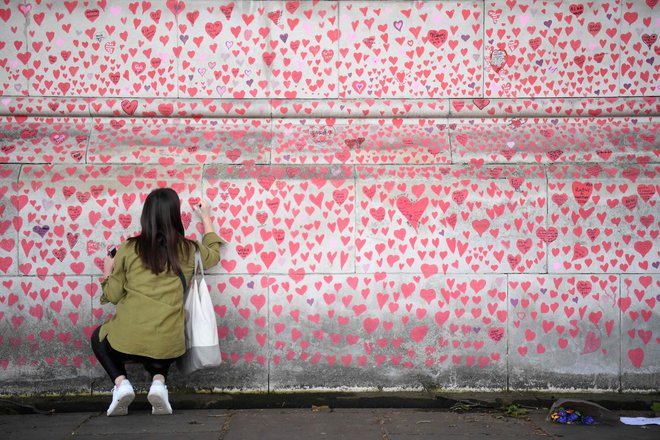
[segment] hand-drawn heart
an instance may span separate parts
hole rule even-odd
[[[137,100],[130,100],[126,99],[121,101],[121,106],[125,113],[132,116],[135,112],[137,108],[138,105]]]
[[[643,348],[639,348],[630,349],[627,354],[630,361],[634,367],[640,369],[644,361],[645,356],[645,352]]]
[[[590,199],[593,188],[593,184],[590,182],[580,182],[576,181],[572,183],[572,189],[575,199],[580,206],[584,206]]]
[[[585,340],[583,349],[582,354],[587,354],[596,352],[600,349],[601,345],[601,339],[596,336],[594,332],[590,330],[587,333]]]
[[[505,64],[508,56],[507,52],[504,50],[498,50],[493,51],[490,56],[490,64],[495,72],[498,73],[501,71]]]
[[[657,40],[657,34],[643,34],[642,37],[642,41],[648,46],[649,50]]]
[[[448,38],[448,34],[447,30],[441,29],[443,30],[430,30],[427,35],[428,39],[431,43],[431,44],[437,48],[439,48],[446,42]]]
[[[415,202],[413,202],[405,196],[399,196],[396,201],[396,205],[399,210],[414,229],[417,231],[418,223],[429,203],[429,199],[425,197]]]

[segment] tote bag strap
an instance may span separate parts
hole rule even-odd
[[[202,261],[201,254],[199,251],[196,251],[195,256],[195,262],[194,275],[197,275],[198,272],[200,272],[203,279],[204,275],[204,269]]]
[[[193,277],[197,274],[198,268],[199,267],[201,271],[202,277],[204,276],[204,272],[203,265],[201,259],[201,255],[199,251],[196,251],[195,254],[194,266]],[[178,275],[182,283],[184,295],[187,291],[187,284],[183,272],[179,270]]]
[[[178,275],[182,283],[184,296],[187,290],[187,284],[184,275],[182,271],[180,271],[179,270]]]

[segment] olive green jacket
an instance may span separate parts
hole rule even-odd
[[[116,305],[115,314],[101,326],[99,336],[101,341],[107,337],[112,347],[119,352],[159,359],[169,359],[178,357],[186,352],[184,329],[185,320],[183,306],[183,287],[179,274],[167,272],[156,274],[144,267],[131,242],[124,242],[118,249],[114,259],[114,268],[112,273],[102,281],[102,295],[100,299],[101,304],[111,303]],[[209,268],[219,263],[221,239],[215,232],[205,234],[199,247],[204,269]],[[194,268],[194,251],[190,255],[180,255],[182,271],[189,286]]]

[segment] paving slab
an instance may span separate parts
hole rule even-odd
[[[67,413],[69,414],[41,415],[6,415],[0,416],[0,434],[3,439],[22,440],[37,440],[42,439],[46,440],[64,439],[94,414],[87,413]]]
[[[382,440],[381,423],[382,417],[378,410],[365,410],[343,409],[330,412],[314,412],[310,409],[295,409],[291,410],[251,410],[237,411],[233,414],[225,440],[261,439],[276,440],[318,439],[373,440]]]
[[[130,409],[126,417],[108,417],[103,413],[96,417],[92,417],[76,431],[74,438],[81,438],[105,436],[120,436],[124,438],[148,434],[169,435],[178,434],[180,439],[182,435],[198,434],[209,433],[215,433],[215,437],[221,431],[228,411],[218,410],[176,411],[170,416],[153,416],[149,409]]]
[[[404,410],[390,411],[384,415],[384,429],[388,439],[395,440],[404,440],[413,439],[418,440],[435,439],[482,438],[497,439],[546,438],[545,433],[525,419],[504,417],[500,414],[484,413],[459,413],[446,411],[422,410]]]

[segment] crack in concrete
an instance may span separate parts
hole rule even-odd
[[[68,434],[64,437],[64,440],[68,440],[74,438],[76,438],[76,436],[81,427],[85,424],[91,420],[100,416],[104,413],[100,412],[95,414],[90,414],[87,418],[80,423]]]
[[[234,412],[230,411],[228,411],[226,416],[221,430],[219,434],[218,440],[224,440],[226,436],[229,431],[231,423],[231,420],[234,414]]]

